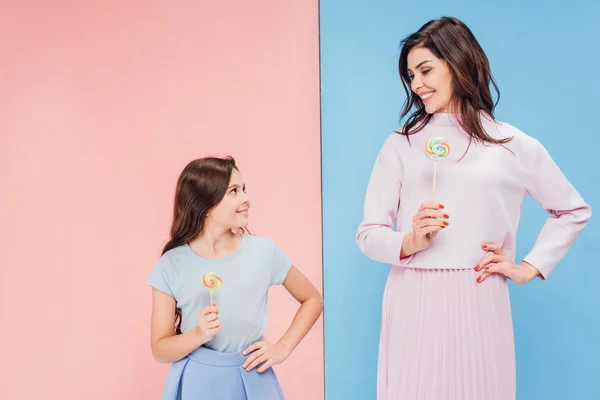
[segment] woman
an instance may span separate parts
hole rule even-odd
[[[493,400],[514,399],[516,395],[514,341],[507,278],[523,285],[536,277],[546,279],[568,250],[591,216],[591,210],[538,141],[510,125],[494,120],[490,83],[496,88],[485,53],[468,27],[458,19],[445,17],[428,23],[404,40],[399,60],[399,72],[408,97],[401,117],[412,112],[401,130],[389,136],[378,154],[366,192],[363,219],[357,231],[357,243],[364,254],[376,261],[392,264],[384,294],[378,373],[378,399]],[[516,234],[524,194],[530,194],[550,215],[533,248],[520,264],[514,263]],[[441,146],[429,150],[444,152],[444,144],[449,145],[450,152],[435,165],[424,150],[429,138],[441,138]]]

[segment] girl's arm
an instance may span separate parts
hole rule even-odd
[[[296,268],[292,266],[283,284],[286,289],[301,305],[294,318],[289,328],[281,338],[278,343],[284,346],[291,353],[306,335],[320,316],[323,309],[323,301],[322,297],[314,285]]]
[[[316,287],[296,268],[292,266],[289,271],[283,285],[290,294],[301,304],[289,328],[276,344],[272,344],[265,341],[258,342],[245,349],[243,353],[245,355],[252,353],[247,359],[243,366],[249,371],[258,365],[264,363],[257,371],[262,372],[274,365],[280,363],[286,359],[310,330],[320,316],[323,309],[323,299]]]
[[[177,335],[175,333],[175,317],[176,303],[173,297],[153,287],[152,290],[151,344],[152,354],[156,360],[162,363],[170,363],[175,362],[183,358],[197,348],[212,339],[211,334],[216,335],[220,327],[215,328],[203,329],[199,326],[185,333]],[[200,312],[203,321],[212,326],[218,325],[217,309],[213,306],[209,306]]]

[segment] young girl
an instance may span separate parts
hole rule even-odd
[[[413,110],[402,130],[388,137],[377,156],[365,197],[364,218],[357,231],[357,242],[364,254],[377,261],[392,264],[384,293],[377,391],[379,400],[416,399],[454,400],[508,400],[516,397],[516,378],[513,330],[507,278],[522,285],[536,278],[546,279],[566,253],[591,216],[591,209],[565,177],[541,143],[509,124],[496,121],[493,116],[494,105],[489,85],[494,84],[486,55],[467,26],[456,18],[442,18],[428,23],[405,40],[400,54],[399,71],[408,97],[403,117]],[[522,202],[526,194],[531,195],[550,215],[533,248],[521,263],[515,263],[516,235]],[[452,149],[437,165],[436,201],[432,201],[434,163],[425,154],[426,142],[440,136]],[[435,150],[444,156],[445,144]]]
[[[250,204],[241,175],[232,158],[205,158],[191,161],[184,169],[177,182],[171,237],[147,281],[152,287],[151,349],[155,359],[163,363],[172,363],[161,400],[213,399],[226,400],[279,400],[284,398],[281,388],[271,367],[284,361],[313,326],[322,311],[322,298],[318,291],[273,241],[264,237],[238,234],[239,230],[247,226]],[[267,319],[267,299],[270,285],[283,285],[301,305],[289,329],[277,343],[271,343],[262,337]],[[216,273],[222,280],[221,289],[213,294],[213,303],[210,302],[210,293],[203,285],[203,277],[208,273]]]

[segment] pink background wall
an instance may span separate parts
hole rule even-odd
[[[2,252],[0,288],[1,336],[0,399],[58,398],[69,399],[158,399],[168,367],[153,361],[149,346],[150,288],[144,283],[168,235],[174,186],[180,170],[190,159],[211,154],[231,154],[237,159],[253,202],[250,228],[255,233],[272,237],[320,289],[321,285],[321,238],[318,45],[318,8],[315,0],[219,2],[215,1],[77,2],[36,1],[6,2],[0,6],[0,215]],[[288,361],[276,368],[288,399],[323,399],[322,325],[321,320]],[[297,306],[283,288],[273,289],[267,337],[276,341],[290,323]]]

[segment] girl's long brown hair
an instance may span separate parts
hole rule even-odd
[[[401,120],[414,109],[401,129],[398,133],[406,136],[410,142],[409,136],[423,129],[432,116],[425,111],[425,107],[420,97],[411,90],[411,81],[408,71],[407,58],[410,51],[417,46],[429,49],[435,56],[446,63],[452,75],[453,89],[451,104],[459,114],[457,119],[462,128],[471,138],[481,142],[485,142],[503,145],[513,138],[495,139],[485,132],[481,119],[482,112],[489,119],[496,122],[493,114],[500,97],[499,89],[491,73],[488,58],[472,32],[463,22],[456,18],[443,17],[436,20],[432,20],[423,25],[418,31],[410,35],[403,40],[399,60],[399,73],[407,96],[401,116]],[[490,83],[494,88],[497,94],[497,101],[493,101],[490,89]]]
[[[207,213],[221,201],[225,195],[233,172],[237,167],[234,159],[230,156],[223,158],[209,157],[193,160],[182,171],[178,179],[175,194],[174,202],[173,219],[170,232],[170,238],[163,248],[162,254],[174,248],[189,242],[201,233],[205,224]],[[181,334],[181,309],[176,308],[176,334]]]

